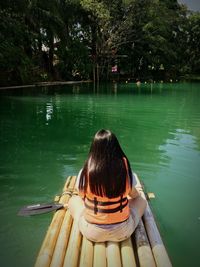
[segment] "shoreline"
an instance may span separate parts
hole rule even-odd
[[[93,82],[91,81],[93,80],[87,80],[85,81],[63,81],[47,82],[41,82],[33,84],[28,85],[24,85],[8,86],[0,87],[0,90],[12,89],[27,88],[39,87],[46,86],[64,85],[67,84],[71,85],[72,84],[89,83]]]

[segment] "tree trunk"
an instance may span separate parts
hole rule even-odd
[[[50,33],[49,38],[49,71],[52,76],[54,75],[53,59],[54,55],[54,38],[53,33]]]

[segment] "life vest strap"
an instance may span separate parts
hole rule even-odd
[[[122,206],[123,200],[123,196],[121,196],[120,201],[120,211],[121,213],[123,209]]]
[[[88,199],[90,198],[86,197],[87,200],[92,203],[98,205],[103,206],[107,206],[116,204],[121,203],[121,204],[128,199],[127,198],[127,197],[122,198],[122,197],[117,201],[106,201],[108,202],[97,201],[97,200],[96,196],[93,201],[93,199]]]
[[[126,201],[125,204],[121,205],[118,206],[118,207],[111,209],[101,209],[96,206],[94,210],[94,207],[89,206],[86,202],[85,204],[85,207],[90,210],[93,210],[96,215],[97,212],[102,213],[114,213],[119,211],[122,212],[122,210],[126,207],[128,203],[128,199],[126,197]]]
[[[98,210],[98,205],[97,207],[98,204],[97,197],[94,197],[94,213],[97,214]]]

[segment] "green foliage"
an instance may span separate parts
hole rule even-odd
[[[188,19],[187,38],[187,47],[186,52],[188,60],[187,63],[187,67],[189,72],[199,74],[200,72],[200,12],[196,13],[190,15]]]
[[[200,70],[200,27],[200,14],[196,12],[189,12],[185,6],[180,4],[175,0],[81,0],[9,0],[0,2],[0,85],[29,83],[52,79],[86,79],[93,78],[92,71],[98,68],[99,79],[107,78],[113,61],[117,62],[122,72],[132,77],[147,77],[152,78],[162,72],[165,77],[187,73],[194,73],[199,74]],[[122,57],[117,58],[120,54]]]
[[[32,62],[29,59],[27,54],[25,50],[25,46],[30,39],[31,39],[31,35],[29,35],[27,27],[24,23],[24,18],[18,14],[2,9],[0,13],[0,26],[1,30],[0,39],[0,61],[1,77],[3,73],[6,78],[4,83],[20,80],[18,81],[22,82],[27,82],[28,74],[32,66]]]

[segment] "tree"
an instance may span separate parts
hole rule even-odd
[[[168,73],[176,73],[179,68],[181,63],[180,58],[181,58],[180,54],[184,52],[179,49],[180,45],[177,45],[180,39],[185,38],[183,33],[184,27],[184,23],[182,22],[186,20],[187,11],[177,4],[177,1],[156,1],[158,0],[150,1],[146,0],[142,1],[136,0],[131,2],[129,6],[129,10],[127,14],[127,21],[130,21],[127,25],[127,44],[123,47],[125,53],[129,54],[129,63],[127,67],[131,70],[131,76],[142,76],[153,79],[156,74],[158,79],[159,72]]]
[[[200,72],[200,26],[199,28],[200,22],[200,12],[195,12],[197,13],[192,13],[188,18],[187,38],[186,45],[187,43],[185,62],[185,66],[187,66],[185,70],[185,71],[190,73],[199,74]]]
[[[120,65],[120,73],[126,73],[132,78],[143,77],[147,79],[159,78],[160,73],[168,77],[175,76],[181,73],[191,72],[199,73],[199,12],[190,13],[184,5],[180,5],[176,0],[56,0],[49,1],[45,0],[9,0],[0,3],[0,71],[0,78],[1,84],[31,83],[35,81],[61,79],[85,79],[92,78],[96,81],[108,79],[112,64]]]

